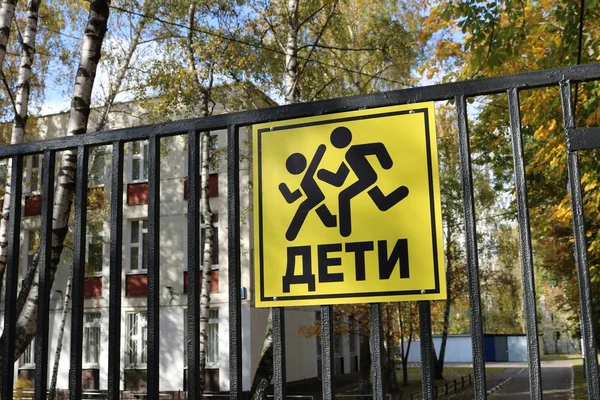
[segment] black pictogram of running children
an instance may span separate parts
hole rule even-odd
[[[286,232],[286,239],[291,242],[296,238],[310,211],[314,209],[317,215],[326,227],[333,227],[337,225],[336,216],[332,214],[324,202],[325,196],[315,178],[337,187],[342,187],[351,170],[356,175],[357,181],[341,191],[338,198],[339,216],[339,229],[342,236],[347,237],[352,233],[351,208],[351,200],[362,192],[366,191],[380,211],[388,210],[409,195],[409,189],[405,186],[400,186],[386,196],[376,184],[378,175],[366,156],[375,156],[383,169],[388,170],[393,166],[393,162],[384,144],[380,142],[350,145],[352,141],[352,133],[347,127],[337,127],[332,131],[330,139],[332,145],[339,149],[347,148],[344,159],[336,172],[323,169],[317,170],[326,150],[325,144],[319,145],[308,167],[306,157],[300,153],[291,154],[286,161],[286,169],[290,174],[297,175],[305,172],[300,184],[300,188],[292,192],[284,182],[279,185],[279,189],[286,201],[291,204],[298,200],[304,194],[305,198],[300,204]]]

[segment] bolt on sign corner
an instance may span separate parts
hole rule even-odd
[[[442,242],[441,213],[433,103],[420,103],[261,124],[253,126],[254,152],[254,194],[256,307],[264,307],[445,299],[446,295]]]

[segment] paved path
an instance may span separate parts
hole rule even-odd
[[[529,399],[529,377],[527,363],[520,366],[508,368],[503,374],[499,374],[488,381],[488,390],[493,392],[487,397],[491,400],[506,400]],[[571,388],[572,369],[570,360],[558,360],[556,361],[546,361],[542,362],[542,383],[544,400],[570,400]]]
[[[496,367],[506,369],[500,373],[487,373],[487,380],[488,400],[530,400],[528,367],[527,363],[486,363],[486,367],[489,369]],[[571,400],[571,383],[572,375],[571,360],[558,360],[556,361],[546,361],[542,362],[542,379],[544,400]],[[456,397],[456,400],[472,400],[472,391],[470,390]]]

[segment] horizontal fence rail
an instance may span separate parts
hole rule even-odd
[[[226,129],[230,126],[240,127],[272,121],[321,115],[339,112],[419,102],[452,100],[459,96],[467,98],[477,96],[504,93],[510,88],[529,89],[558,85],[562,80],[573,83],[591,81],[600,79],[600,63],[594,63],[512,75],[406,89],[373,94],[304,103],[224,114],[137,127],[118,129],[110,131],[43,140],[0,147],[0,159],[14,155],[41,153],[46,150],[61,150],[86,145],[104,145],[119,141],[129,142],[147,139],[152,136],[164,137],[185,134],[190,131],[206,131]]]
[[[229,314],[229,398],[243,399],[242,321],[240,241],[240,128],[264,122],[424,101],[453,100],[456,105],[466,241],[467,270],[473,351],[473,390],[476,399],[487,399],[477,239],[467,104],[467,98],[507,92],[513,149],[525,309],[531,399],[543,399],[536,310],[535,288],[521,127],[519,90],[553,86],[560,89],[568,154],[569,185],[572,202],[577,269],[581,301],[581,314],[589,398],[600,398],[596,350],[582,193],[577,151],[600,147],[600,128],[576,128],[575,123],[571,84],[600,79],[600,63],[585,65],[395,91],[265,109],[254,110],[181,121],[52,139],[0,147],[0,158],[9,158],[11,162],[9,231],[2,356],[2,399],[13,399],[15,349],[22,333],[16,329],[21,213],[23,161],[25,155],[44,154],[41,221],[42,231],[38,277],[39,296],[36,344],[35,399],[47,397],[49,306],[52,278],[53,205],[64,176],[54,182],[54,168],[57,152],[63,152],[62,159],[76,160],[76,170],[70,185],[74,187],[73,284],[69,379],[69,399],[82,399],[82,356],[88,167],[91,147],[112,144],[112,174],[110,186],[110,268],[107,399],[116,400],[121,396],[122,347],[121,311],[123,236],[123,185],[124,143],[148,139],[149,156],[148,163],[147,336],[147,399],[160,399],[161,356],[160,303],[160,191],[161,137],[187,135],[188,188],[187,221],[187,258],[189,282],[198,282],[200,272],[200,135],[207,131],[227,129],[227,198]],[[200,375],[200,287],[190,283],[187,295],[187,333],[188,399],[196,399],[202,396],[198,391],[203,379]],[[372,398],[380,400],[386,399],[381,304],[372,304],[369,309],[370,341],[372,352]],[[322,331],[321,350],[323,399],[337,398],[334,380],[334,350],[333,307],[325,305],[320,310]],[[284,308],[273,308],[272,312],[274,365],[273,396],[277,400],[289,397],[286,392],[285,319]],[[430,303],[419,302],[422,369],[422,398],[433,399],[436,395],[433,374]]]

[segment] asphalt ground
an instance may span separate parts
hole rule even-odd
[[[487,379],[488,400],[521,400],[530,399],[529,378],[529,371],[527,363],[486,363],[486,368],[505,368],[504,372],[497,374],[488,374]],[[544,400],[571,400],[572,364],[572,360],[542,361],[542,382],[543,396]],[[472,391],[468,390],[456,398],[463,400],[472,399]]]

